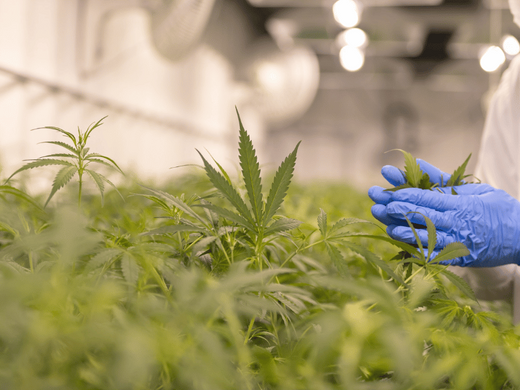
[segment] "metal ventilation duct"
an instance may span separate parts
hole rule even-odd
[[[306,112],[314,100],[319,85],[320,71],[316,54],[306,47],[297,45],[283,51],[271,40],[266,38],[258,41],[250,49],[242,69],[248,84],[253,88],[253,104],[262,114],[266,121],[273,125],[280,125],[293,121]]]
[[[201,39],[208,23],[215,0],[164,0],[161,5],[155,8],[151,12],[151,25],[152,39],[158,51],[165,57],[171,60],[175,61],[182,58],[195,48]]]

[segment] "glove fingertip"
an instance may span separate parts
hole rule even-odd
[[[393,166],[389,165],[386,165],[382,167],[381,172],[382,175],[391,185],[396,186],[402,185],[406,182],[404,177],[401,171],[397,168]]]
[[[376,202],[374,203],[382,204],[386,205],[391,199],[392,195],[391,193],[386,191],[383,187],[378,186],[374,186],[369,189],[368,194],[372,201]]]
[[[375,218],[380,222],[386,225],[390,225],[395,223],[395,222],[392,218],[388,216],[386,212],[386,207],[383,205],[377,204],[372,206],[371,211],[372,214],[374,218]]]

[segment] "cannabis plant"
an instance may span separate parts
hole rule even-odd
[[[181,177],[162,186],[127,184],[106,191],[124,193],[126,200],[113,196],[84,198],[81,208],[49,207],[44,212],[32,198],[11,186],[0,187],[0,318],[0,389],[242,390],[363,389],[520,389],[520,338],[512,324],[507,308],[478,302],[468,285],[437,261],[465,255],[463,244],[449,244],[434,259],[421,248],[392,240],[378,223],[370,219],[368,197],[342,184],[303,185],[292,183],[298,145],[279,166],[266,192],[254,146],[238,116],[240,177],[231,178],[218,162],[202,158],[204,176]],[[90,132],[73,137],[62,132],[72,143],[49,142],[67,149],[67,153],[41,157],[21,168],[60,165],[93,178],[87,171],[95,161],[119,169],[112,160],[89,153],[84,143]],[[49,199],[62,187],[67,181],[56,177]],[[435,227],[426,219],[430,243],[435,241]],[[404,250],[409,256],[395,255]]]
[[[103,200],[105,188],[105,182],[117,190],[114,184],[102,174],[88,167],[93,163],[103,165],[115,169],[123,174],[123,172],[116,163],[115,161],[108,157],[97,153],[92,153],[87,145],[87,141],[93,130],[101,126],[104,117],[97,122],[89,126],[84,133],[78,128],[77,138],[74,134],[57,127],[48,126],[35,129],[33,130],[48,129],[56,131],[60,133],[71,141],[71,143],[67,143],[60,141],[44,141],[43,143],[51,144],[59,146],[65,149],[69,153],[55,153],[40,157],[26,164],[14,172],[6,181],[7,182],[15,175],[19,173],[30,169],[47,166],[54,165],[62,166],[54,178],[52,187],[45,203],[45,207],[58,190],[64,187],[77,173],[79,186],[78,193],[78,205],[81,205],[83,181],[85,173],[91,178],[97,187]]]

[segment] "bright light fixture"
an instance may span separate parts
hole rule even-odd
[[[354,72],[360,70],[363,66],[365,58],[364,52],[359,48],[346,45],[342,48],[339,54],[341,66],[348,71]]]
[[[502,39],[502,47],[506,54],[511,55],[509,56],[514,56],[520,53],[520,44],[519,42],[514,36],[510,35],[505,35]]]
[[[333,12],[334,19],[341,25],[346,28],[354,27],[359,23],[361,14],[361,10],[357,3],[353,0],[339,0],[334,3],[332,8]]]
[[[480,58],[480,65],[484,71],[489,72],[493,72],[497,70],[506,60],[504,52],[497,46],[489,46],[483,53]]]
[[[341,47],[348,45],[354,47],[362,48],[366,46],[368,42],[368,38],[366,33],[362,30],[358,28],[351,28],[346,30],[345,30],[338,35],[336,39],[337,45]]]

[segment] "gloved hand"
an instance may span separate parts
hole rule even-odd
[[[391,193],[390,198],[385,207],[386,218],[402,222],[398,224],[390,224],[387,229],[388,235],[397,240],[414,244],[415,238],[411,228],[405,225],[405,215],[414,223],[425,225],[423,215],[431,219],[437,230],[437,242],[432,254],[432,258],[436,257],[437,252],[449,243],[456,242],[462,242],[469,248],[470,255],[445,262],[443,264],[478,267],[490,267],[512,263],[520,264],[520,203],[504,191],[496,189],[486,184],[468,184],[456,187],[457,195],[435,191],[416,189],[404,189]],[[416,229],[422,244],[427,247],[427,233],[425,229]]]
[[[376,203],[371,210],[374,217],[386,225],[398,225],[409,226],[401,220],[396,220],[389,217],[386,213],[386,209],[385,205],[390,201],[392,193],[379,186],[374,186],[369,189],[368,196]],[[434,166],[425,161],[420,159],[416,159],[422,171],[428,174],[431,182],[441,185],[447,183],[451,177],[451,175],[442,171]],[[393,186],[397,186],[405,184],[405,178],[401,170],[391,165],[387,165],[382,168],[381,172],[384,178]],[[444,192],[451,191],[451,187],[449,188],[438,188]]]

